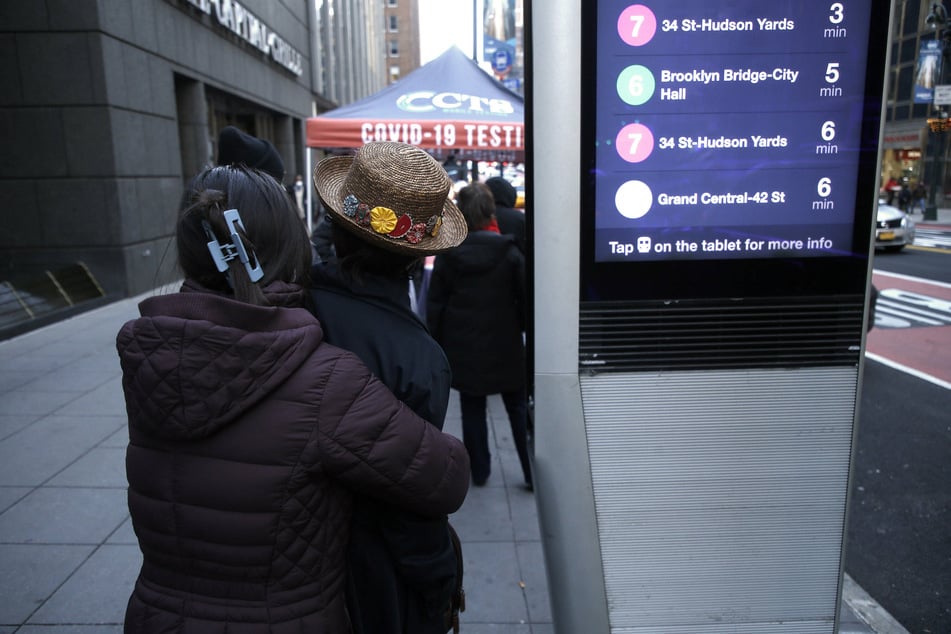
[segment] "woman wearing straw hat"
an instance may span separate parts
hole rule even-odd
[[[413,310],[411,276],[424,256],[442,252],[461,243],[467,232],[463,216],[447,197],[451,184],[444,169],[425,152],[408,144],[384,142],[363,145],[354,156],[328,157],[315,168],[314,182],[331,224],[337,261],[315,265],[312,272],[314,309],[329,341],[358,355],[395,395],[422,417],[442,429],[450,392],[450,369],[444,353]],[[443,634],[447,628],[445,614],[461,575],[447,520],[426,520],[365,499],[356,501],[349,552],[350,580],[348,599],[357,634]]]
[[[431,331],[449,359],[453,377],[452,385],[459,391],[464,441],[470,456],[473,485],[483,486],[491,473],[486,414],[486,395],[501,394],[508,416],[526,487],[532,491],[533,482],[527,446],[525,376],[526,368],[523,338],[525,323],[524,259],[513,237],[488,230],[496,208],[492,192],[485,184],[475,183],[459,191],[457,202],[468,223],[469,235],[459,247],[436,258],[428,291],[427,318]]]
[[[181,292],[149,298],[140,304],[141,317],[125,324],[117,336],[130,437],[126,460],[129,509],[144,561],[126,610],[125,631],[138,634],[188,632],[314,632],[342,634],[352,632],[345,600],[347,542],[353,497],[373,497],[402,510],[439,517],[459,509],[468,487],[467,456],[462,443],[425,422],[396,400],[354,355],[325,342],[319,322],[303,307],[311,257],[306,231],[280,183],[258,170],[227,166],[207,169],[194,178],[184,195],[177,228],[178,259],[186,278]]]

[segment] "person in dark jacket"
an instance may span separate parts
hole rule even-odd
[[[334,264],[336,261],[336,254],[333,236],[332,222],[328,216],[325,209],[321,203],[320,208],[319,219],[311,235],[311,243],[313,248],[314,258],[314,263]]]
[[[318,212],[317,216],[319,219],[312,231],[311,238],[315,256],[314,262],[332,263],[336,262],[336,257],[331,220],[327,215],[326,208],[320,201],[318,195],[317,202]],[[356,152],[348,148],[338,148],[330,151],[328,157],[352,156]]]
[[[444,169],[450,179],[454,184],[461,181],[466,181],[468,180],[465,167],[458,162],[454,153],[451,153],[443,163]]]
[[[515,208],[517,197],[517,192],[514,186],[502,177],[495,176],[488,179],[484,182],[492,192],[495,205],[495,215],[500,233],[513,236],[520,251],[525,255],[526,235],[526,225],[525,216],[523,212]]]
[[[898,204],[900,209],[904,212],[908,212],[912,200],[913,194],[907,182],[902,183],[898,196]]]
[[[466,236],[466,221],[448,197],[451,184],[443,168],[423,150],[401,143],[382,142],[364,145],[355,156],[325,158],[315,169],[314,182],[332,229],[337,261],[317,265],[312,269],[314,309],[329,342],[356,353],[395,395],[423,418],[442,429],[450,393],[450,369],[446,357],[412,308],[413,276],[424,256],[456,247]],[[352,582],[347,600],[354,618],[354,631],[360,634],[443,634],[447,629],[445,614],[455,583],[456,557],[445,516],[437,520],[422,519],[371,499],[356,499],[348,560]],[[372,224],[372,209],[391,209],[394,218],[407,218],[420,232],[408,239],[408,234]],[[369,219],[361,222],[357,209],[362,206]]]
[[[486,230],[495,208],[491,191],[483,183],[476,183],[461,190],[458,195],[458,204],[466,219],[470,234],[459,247],[436,257],[428,291],[427,318],[431,332],[446,352],[452,372],[452,385],[459,391],[464,441],[470,456],[473,484],[483,486],[491,472],[486,417],[486,395],[500,393],[508,415],[526,486],[531,490],[533,481],[527,446],[524,333],[525,314],[524,257],[516,246],[514,237]]]
[[[178,258],[186,278],[181,292],[147,299],[140,304],[141,317],[124,324],[117,336],[130,437],[126,458],[129,508],[144,560],[126,611],[125,632],[140,634],[186,632],[243,633],[304,632],[349,634],[351,627],[345,600],[347,546],[353,497],[375,498],[402,510],[437,519],[460,508],[468,486],[468,460],[463,444],[412,413],[352,354],[325,342],[319,321],[303,307],[311,262],[307,234],[281,184],[259,171],[241,167],[215,167],[198,174],[187,189],[177,227]]]

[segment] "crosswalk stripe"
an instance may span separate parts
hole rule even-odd
[[[942,321],[918,315],[911,314],[901,306],[892,306],[884,302],[876,305],[876,315],[879,311],[899,317],[903,317],[934,326],[943,325]]]
[[[919,225],[916,229],[914,244],[916,246],[925,246],[934,247],[951,248],[951,233],[942,230],[928,229],[924,229]]]
[[[941,299],[893,288],[886,288],[880,290],[876,306],[876,313],[875,326],[883,329],[922,326],[942,326],[951,324],[951,301]]]

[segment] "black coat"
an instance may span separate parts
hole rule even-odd
[[[348,285],[341,280],[336,265],[316,265],[312,270],[314,311],[323,328],[326,341],[356,354],[378,378],[419,416],[442,428],[448,405],[450,382],[450,367],[442,350],[430,335],[424,323],[409,309],[409,278],[403,283],[378,277],[367,276],[362,285]]]
[[[525,319],[524,257],[517,247],[513,237],[488,231],[472,231],[461,245],[436,257],[427,296],[427,319],[432,333],[447,355],[452,371],[452,386],[462,392],[473,394],[491,394],[521,390],[525,384],[525,357],[523,336]]]
[[[443,611],[448,605],[456,573],[456,560],[445,517],[438,520],[424,519],[364,498],[356,498],[348,554],[349,582],[347,599],[355,634],[443,634]],[[420,319],[409,309],[408,279],[402,281],[368,275],[361,285],[344,283],[334,265],[317,265],[312,269],[314,310],[323,328],[327,341],[355,353],[382,382],[419,416],[442,428],[448,405],[450,386],[449,362]]]
[[[524,254],[526,243],[526,225],[525,216],[523,212],[513,208],[496,205],[495,213],[500,232],[502,234],[507,234],[513,236],[520,251]]]
[[[495,176],[485,181],[485,185],[492,191],[495,207],[495,213],[500,233],[513,235],[520,250],[524,255],[526,243],[526,227],[525,214],[521,211],[514,208],[517,200],[517,191],[514,186],[502,177]]]

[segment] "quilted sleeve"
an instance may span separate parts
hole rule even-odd
[[[326,385],[319,418],[318,436],[320,465],[327,474],[358,493],[425,516],[436,517],[453,513],[464,502],[469,480],[469,457],[461,441],[421,419],[401,402],[352,355],[344,354],[338,358]]]

